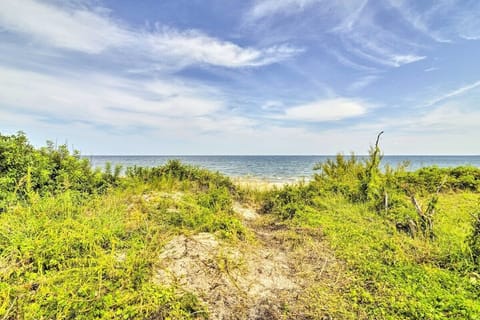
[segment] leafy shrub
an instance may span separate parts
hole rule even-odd
[[[311,184],[307,185],[299,184],[301,185],[288,185],[279,190],[274,190],[267,193],[264,201],[260,210],[260,212],[274,214],[283,219],[291,219],[299,212],[305,209],[306,205],[313,205],[313,197],[315,194],[315,190]]]
[[[396,177],[399,185],[408,185],[420,192],[427,193],[431,193],[436,191],[441,184],[443,189],[443,190],[462,191],[462,190],[471,191],[480,191],[480,168],[469,166],[463,166],[452,168],[441,168],[434,166],[429,167],[424,167],[412,172],[400,172],[396,174]]]
[[[319,173],[314,175],[314,180],[317,187],[322,189],[325,191],[341,194],[353,200],[359,198],[360,180],[365,169],[363,163],[353,154],[347,159],[344,155],[338,154],[335,159],[336,160],[328,159],[323,163],[316,164],[313,170],[319,170]]]
[[[476,213],[478,214],[474,215],[473,228],[471,235],[468,237],[467,242],[471,252],[474,265],[475,269],[479,271],[480,273],[480,213]]]
[[[126,176],[130,178],[139,180],[145,182],[152,182],[159,181],[163,179],[172,179],[180,181],[186,181],[195,182],[201,189],[208,189],[213,187],[218,188],[225,188],[231,192],[235,192],[236,188],[230,179],[223,175],[217,172],[212,172],[208,170],[189,165],[183,164],[178,160],[170,160],[163,166],[149,168],[136,166],[127,168],[126,171]]]
[[[91,194],[105,191],[109,186],[114,185],[119,178],[119,168],[113,174],[109,171],[104,173],[92,169],[88,160],[81,158],[78,151],[69,152],[67,145],[54,146],[53,142],[47,142],[47,146],[37,149],[30,144],[24,133],[20,132],[12,136],[0,135],[0,207],[4,207],[7,198],[15,198],[26,199],[29,193],[37,193],[41,195],[52,194],[68,190]]]

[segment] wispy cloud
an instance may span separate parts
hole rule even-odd
[[[230,67],[261,66],[281,61],[289,58],[301,52],[301,49],[285,45],[274,46],[262,50],[250,48],[243,48],[230,42],[222,41],[193,30],[181,32],[168,28],[164,28],[156,32],[146,35],[146,43],[154,56],[158,54],[174,59],[181,64],[202,63],[219,66]]]
[[[367,4],[368,4],[369,0],[364,0],[360,2],[353,2],[350,7],[346,6],[345,15],[339,25],[335,26],[332,30],[336,32],[341,32],[343,33],[352,31],[358,21],[361,19],[362,13]]]
[[[359,91],[365,88],[380,78],[380,76],[376,75],[368,75],[360,78],[354,82],[349,86],[349,90],[354,92]]]
[[[199,87],[192,90],[192,84],[177,83],[173,80],[154,80],[134,81],[119,77],[113,77],[109,75],[85,73],[79,71],[76,77],[55,74],[51,75],[37,72],[19,70],[6,67],[0,67],[0,99],[4,108],[14,110],[18,113],[35,114],[38,118],[57,119],[67,122],[90,123],[95,126],[105,125],[115,127],[145,126],[149,127],[170,126],[173,121],[178,121],[187,126],[194,122],[194,119],[228,114],[224,101],[211,89]],[[87,83],[81,79],[89,79]]]
[[[320,122],[335,121],[360,116],[366,114],[368,110],[368,106],[363,102],[345,98],[332,99],[320,100],[309,103],[286,108],[283,114],[279,115],[274,115],[274,118],[286,120],[313,122]]]
[[[284,44],[263,48],[242,47],[234,43],[215,38],[195,30],[178,31],[172,28],[166,28],[157,25],[154,30],[135,30],[110,17],[100,8],[90,8],[83,6],[63,6],[32,0],[0,1],[0,28],[12,33],[23,35],[27,39],[34,39],[38,44],[61,49],[72,50],[89,54],[98,54],[117,49],[127,52],[132,55],[143,56],[155,63],[178,67],[199,63],[232,68],[261,66],[287,59],[302,51]]]
[[[311,5],[317,3],[321,2],[321,0],[257,0],[253,6],[248,12],[247,19],[254,21],[263,18],[274,15],[281,14],[289,15],[298,12],[302,11]]]
[[[480,87],[480,81],[479,81],[472,83],[459,88],[442,95],[430,100],[426,105],[427,107],[435,105],[441,102],[454,97],[464,94],[478,87]]]
[[[478,124],[480,120],[480,111],[476,110],[466,110],[460,106],[454,103],[447,103],[436,108],[427,113],[423,116],[419,118],[417,122],[415,122],[415,127],[430,131],[435,130],[454,132],[465,132],[470,129],[475,129],[478,133]]]
[[[124,46],[133,39],[129,31],[112,21],[107,15],[85,9],[81,7],[75,8],[60,7],[50,4],[32,0],[19,0],[17,1],[1,1],[0,6],[0,27],[5,30],[20,34],[36,41],[41,44],[93,54],[97,54],[111,47]]]
[[[425,59],[426,55],[417,53],[419,45],[406,34],[397,29],[388,27],[379,17],[378,13],[392,8],[382,2],[365,0],[354,1],[350,0],[326,1],[316,0],[266,0],[255,2],[247,13],[247,19],[252,25],[270,23],[277,26],[285,22],[281,16],[297,14],[302,16],[311,23],[320,21],[316,36],[321,43],[333,35],[336,39],[332,49],[325,45],[326,50],[342,64],[357,70],[368,71],[375,68],[398,67]],[[299,30],[295,32],[288,30],[293,40],[307,30]],[[308,20],[311,15],[317,19]],[[280,21],[278,25],[274,24],[276,20]],[[338,42],[344,45],[339,47]],[[398,16],[392,18],[399,20]],[[294,29],[299,26],[295,24]]]
[[[396,49],[381,45],[381,43],[390,43],[384,39],[378,39],[383,36],[378,33],[374,36],[368,36],[369,32],[364,32],[345,34],[341,36],[346,50],[360,61],[368,61],[378,66],[389,67],[399,67],[406,64],[412,63],[426,59],[426,56],[417,55],[408,53],[401,53]],[[403,51],[407,51],[406,49],[402,49]]]
[[[358,64],[362,64],[362,61],[368,61],[378,66],[394,67],[398,67],[425,59],[425,55],[416,54],[418,50],[417,45],[397,30],[386,28],[384,24],[378,20],[376,12],[382,8],[379,2],[372,3],[368,1],[353,2],[348,5],[345,5],[338,11],[340,23],[330,30],[341,39],[344,46],[345,51],[352,57],[356,58]]]
[[[448,43],[452,41],[446,38],[438,32],[430,28],[427,24],[426,17],[433,15],[437,10],[445,4],[445,2],[439,1],[425,13],[420,13],[416,11],[404,0],[389,0],[390,5],[395,8],[405,21],[409,23],[410,26],[419,31],[422,32],[425,36],[429,37],[435,41],[443,43]]]
[[[456,38],[460,37],[469,40],[475,40],[480,39],[480,4],[476,1],[458,3],[457,1],[445,0],[434,1],[433,5],[421,10],[418,5],[419,1],[399,0],[388,0],[392,7],[396,9],[407,22],[414,28],[435,41],[443,43],[450,43]],[[439,20],[442,24],[437,24]]]

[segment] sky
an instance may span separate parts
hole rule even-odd
[[[364,155],[380,130],[385,132],[380,143],[385,154],[480,154],[480,0],[438,0],[433,1],[399,0],[136,0],[16,0],[0,2],[0,134],[9,134],[24,130],[34,145],[41,146],[48,140],[69,145],[85,154],[149,155],[251,154],[314,155],[356,152]]]

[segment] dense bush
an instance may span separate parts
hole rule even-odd
[[[452,168],[441,168],[433,166],[431,167],[424,167],[412,172],[402,172],[395,174],[399,185],[405,184],[409,185],[422,192],[431,193],[436,191],[440,185],[445,190],[460,191],[464,190],[471,191],[480,191],[480,168],[469,166],[464,166]]]
[[[67,190],[72,190],[90,194],[102,192],[109,186],[115,184],[119,177],[119,171],[117,168],[113,174],[109,168],[103,173],[99,170],[93,170],[88,160],[81,158],[78,151],[69,152],[67,145],[56,146],[51,142],[47,142],[47,146],[37,149],[30,144],[24,133],[20,132],[14,135],[0,135],[0,207],[4,207],[6,199],[13,197],[24,199],[32,192],[42,195],[58,193]]]
[[[338,154],[335,159],[328,159],[323,163],[315,165],[314,170],[320,171],[314,175],[314,180],[317,187],[329,192],[341,194],[353,200],[358,199],[360,190],[361,178],[363,176],[365,169],[364,164],[353,154],[349,157]]]
[[[265,214],[266,213],[274,214],[284,219],[290,219],[300,212],[308,205],[312,205],[313,197],[317,191],[310,185],[287,186],[278,190],[273,190],[267,193],[261,207],[260,211]]]
[[[472,256],[474,267],[479,273],[480,271],[480,213],[478,213],[474,215],[474,220],[472,226],[473,226],[472,231],[470,235],[467,240]]]
[[[126,176],[129,178],[139,180],[145,182],[153,182],[165,179],[174,179],[180,181],[188,181],[195,182],[201,189],[207,189],[211,187],[220,188],[225,188],[231,192],[235,192],[236,188],[230,179],[223,175],[217,172],[212,172],[208,170],[189,165],[183,164],[178,160],[169,160],[165,165],[151,168],[134,166],[126,168]]]

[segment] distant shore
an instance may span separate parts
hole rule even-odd
[[[235,177],[230,177],[234,184],[241,187],[249,189],[262,190],[270,190],[276,188],[280,188],[286,185],[291,184],[296,184],[305,181],[309,181],[305,179],[279,179],[275,181],[271,179],[255,177],[245,176],[233,176]]]

